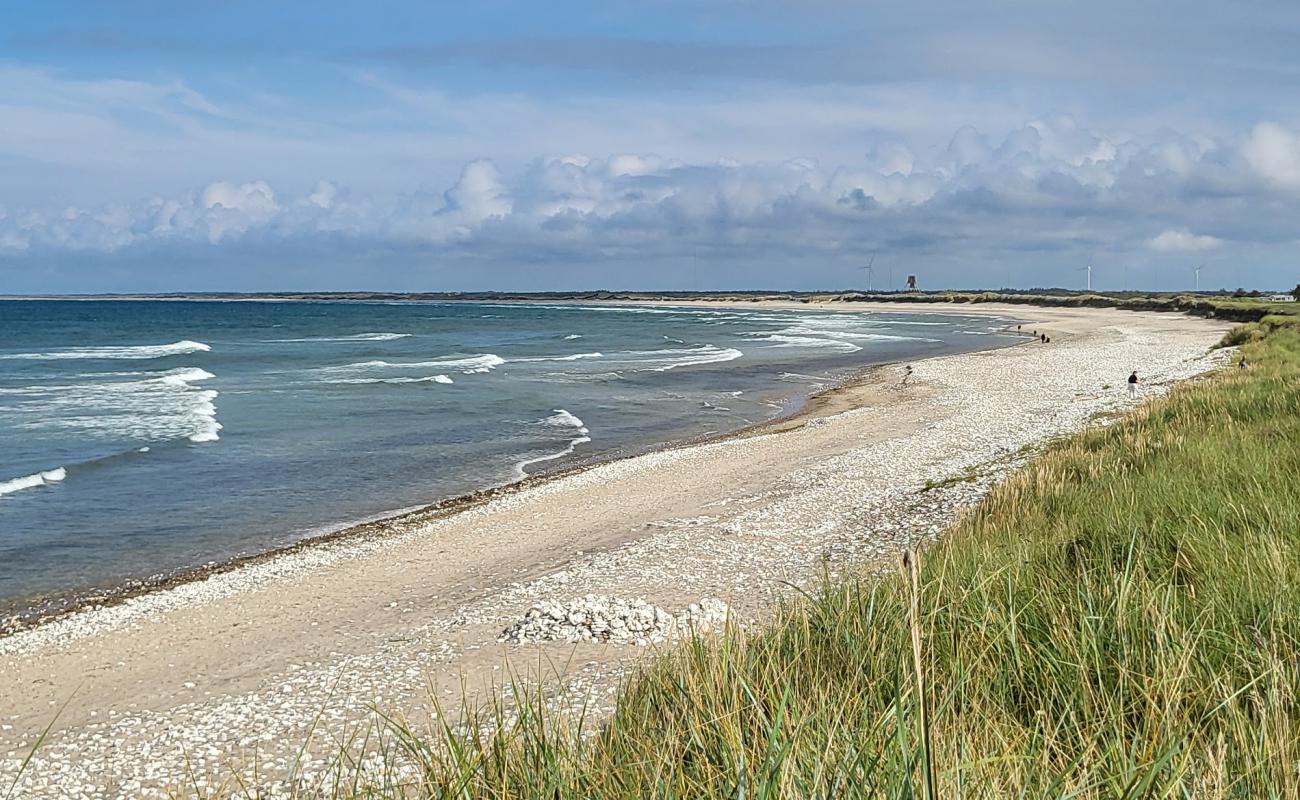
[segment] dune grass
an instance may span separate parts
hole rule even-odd
[[[1231,369],[1182,387],[1114,425],[1062,441],[998,488],[939,543],[904,561],[895,575],[828,577],[819,591],[786,604],[760,633],[693,641],[652,661],[622,689],[613,717],[598,726],[549,709],[537,694],[524,691],[519,718],[422,737],[398,727],[401,757],[419,765],[419,784],[354,791],[355,795],[478,798],[913,797],[1300,798],[1300,336],[1294,319],[1252,328],[1241,338],[1251,369]]]

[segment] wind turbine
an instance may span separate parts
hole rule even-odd
[[[1201,270],[1205,267],[1205,263],[1200,265],[1193,268],[1195,283],[1195,291],[1199,292],[1199,278]]]
[[[874,276],[874,261],[877,253],[873,252],[868,264],[863,268],[867,276],[867,291],[872,292],[872,283]]]
[[[1093,267],[1090,263],[1085,267],[1081,268],[1077,271],[1086,271],[1087,275],[1086,278],[1087,282],[1086,285],[1089,292],[1092,290],[1091,282],[1091,278]]]

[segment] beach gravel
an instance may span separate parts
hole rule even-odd
[[[136,798],[211,794],[237,774],[272,798],[326,788],[353,770],[385,775],[372,751],[341,769],[332,758],[382,711],[427,720],[459,713],[459,698],[500,689],[512,664],[563,663],[546,676],[554,703],[583,703],[597,716],[610,710],[618,683],[645,653],[670,644],[682,631],[759,622],[792,587],[811,587],[827,569],[894,569],[899,551],[931,541],[1046,442],[1096,424],[1225,361],[1231,352],[1208,350],[1226,326],[1165,316],[1097,312],[1093,330],[1008,349],[915,361],[908,391],[901,389],[902,366],[887,368],[877,381],[898,400],[840,413],[799,429],[664,451],[599,466],[503,496],[451,518],[411,524],[384,537],[331,543],[98,610],[91,610],[0,640],[0,669],[25,679],[0,685],[0,788],[13,783],[44,726],[34,709],[47,708],[46,723],[72,695],[74,722],[55,725],[15,783],[14,798]],[[381,631],[322,616],[270,655],[255,674],[214,678],[201,672],[149,672],[170,677],[168,702],[138,705],[130,694],[111,696],[76,690],[97,668],[122,677],[143,669],[128,653],[108,657],[107,642],[153,636],[184,614],[201,614],[234,598],[248,598],[249,618],[222,622],[274,626],[274,618],[258,618],[258,598],[291,596],[322,570],[363,592],[372,618],[392,619]],[[465,577],[445,591],[416,576],[424,595],[404,595],[366,577],[380,565],[449,546],[453,531],[485,537],[502,519],[530,518],[569,555],[547,569]],[[640,520],[633,534],[595,546],[571,539],[552,505],[595,492],[615,493],[620,510]],[[1142,366],[1144,396],[1135,401],[1118,388],[1131,365]],[[62,665],[61,653],[93,653],[85,662]],[[386,780],[412,775],[400,762]]]

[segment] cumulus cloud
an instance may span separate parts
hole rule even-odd
[[[515,261],[606,259],[673,259],[700,252],[735,260],[844,259],[880,249],[911,265],[975,259],[988,263],[1058,258],[1073,251],[1166,254],[1205,251],[1254,242],[1277,246],[1293,237],[1293,184],[1300,185],[1300,151],[1295,134],[1277,125],[1259,125],[1240,136],[1219,139],[1172,134],[1143,140],[1091,130],[1066,115],[1049,115],[995,139],[967,126],[953,133],[947,146],[925,157],[892,138],[868,143],[857,163],[825,164],[805,157],[776,162],[728,160],[694,164],[650,154],[570,154],[541,158],[506,174],[491,160],[474,160],[445,191],[418,191],[396,199],[357,198],[346,188],[325,180],[299,195],[277,191],[267,181],[215,182],[185,195],[93,208],[0,210],[0,252],[16,257],[72,251],[118,253],[143,248],[219,248],[230,245],[282,249],[309,244],[323,236],[357,247],[410,248]],[[1220,236],[1193,233],[1209,226]]]
[[[1261,123],[1253,129],[1243,148],[1245,159],[1265,180],[1285,188],[1295,190],[1300,189],[1300,136],[1274,123]]]
[[[207,235],[210,242],[217,243],[225,236],[242,233],[254,227],[264,225],[274,219],[280,210],[271,187],[264,180],[236,185],[225,182],[214,183],[205,188],[200,199],[200,205],[206,211]]]
[[[1205,251],[1215,249],[1224,244],[1223,240],[1209,235],[1202,235],[1194,234],[1184,229],[1176,230],[1170,229],[1164,231],[1151,239],[1148,244],[1150,248],[1157,251],[1172,252],[1190,252]]]

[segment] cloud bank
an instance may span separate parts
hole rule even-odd
[[[424,258],[488,258],[510,263],[610,262],[632,265],[706,258],[759,265],[785,260],[847,264],[878,251],[905,268],[945,270],[948,283],[989,281],[962,263],[1022,266],[1054,263],[1066,277],[1074,259],[1132,258],[1133,250],[1157,259],[1231,249],[1265,253],[1292,248],[1300,188],[1300,133],[1266,122],[1227,138],[1175,135],[1142,139],[1088,130],[1067,114],[1033,121],[995,140],[968,126],[955,131],[941,151],[922,156],[897,139],[863,143],[864,157],[857,163],[823,164],[806,157],[774,163],[727,160],[696,164],[649,154],[546,156],[505,172],[489,159],[473,160],[444,191],[413,191],[390,198],[363,197],[328,180],[298,194],[279,193],[268,181],[218,181],[176,196],[94,207],[0,208],[0,253],[8,259],[171,253],[212,254],[250,248],[285,253],[326,242],[334,252]]]

